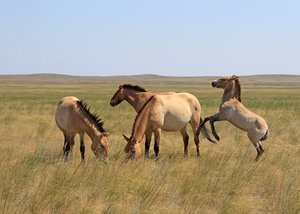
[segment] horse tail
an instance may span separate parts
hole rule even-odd
[[[267,139],[269,134],[269,131],[268,128],[265,134],[260,140],[263,141]]]
[[[200,116],[200,123],[198,128],[196,132],[197,135],[199,135],[200,131],[204,137],[212,143],[216,144],[216,141],[213,140],[209,134],[207,128],[206,128],[204,123],[202,126],[203,121],[204,122],[202,118]]]

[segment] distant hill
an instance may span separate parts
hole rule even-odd
[[[0,83],[6,83],[10,82],[21,83],[27,82],[44,83],[42,82],[61,84],[84,83],[100,83],[122,84],[126,83],[137,84],[176,84],[180,85],[181,84],[202,85],[208,85],[212,80],[220,78],[215,76],[200,76],[182,77],[162,76],[153,74],[137,75],[108,76],[75,76],[58,74],[46,73],[37,73],[39,74],[21,75],[0,75]],[[240,80],[243,85],[258,86],[277,86],[296,87],[300,87],[300,75],[250,75],[248,76],[241,76]]]

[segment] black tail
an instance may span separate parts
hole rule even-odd
[[[263,141],[267,139],[269,134],[269,130],[267,130],[265,134],[260,140]]]
[[[213,140],[209,134],[207,129],[206,128],[204,123],[202,126],[203,120],[204,119],[200,118],[200,123],[197,129],[196,134],[199,135],[200,131],[204,137],[212,143],[216,144],[217,142]]]

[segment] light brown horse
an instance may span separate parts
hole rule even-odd
[[[125,84],[120,86],[111,99],[110,104],[111,106],[115,106],[119,104],[125,100],[134,108],[136,112],[140,111],[150,97],[154,95],[159,95],[160,98],[166,102],[171,102],[167,104],[171,106],[175,111],[179,111],[183,109],[182,111],[190,112],[191,113],[186,120],[185,126],[181,127],[172,127],[174,117],[165,117],[165,124],[162,128],[162,130],[167,131],[175,131],[180,130],[183,139],[184,145],[184,151],[186,156],[188,153],[188,145],[189,137],[186,130],[186,125],[190,123],[193,131],[195,144],[196,146],[198,156],[199,154],[199,136],[195,134],[198,126],[203,120],[200,116],[201,111],[201,107],[198,99],[194,96],[188,93],[178,93],[172,92],[154,93],[148,92],[143,88],[136,85]],[[153,130],[147,129],[145,135],[146,135],[145,148],[145,156],[148,157],[151,138]],[[159,150],[159,145],[157,141],[157,133],[154,132],[156,141],[155,139],[154,150],[157,157]],[[202,132],[207,139],[212,142],[215,143],[210,137],[207,132],[205,125],[202,129]],[[174,122],[177,123],[177,121]]]
[[[84,133],[87,133],[90,138],[92,142],[91,148],[96,157],[101,157],[105,160],[107,160],[109,143],[108,144],[107,136],[110,134],[104,130],[103,125],[103,121],[95,114],[91,113],[85,102],[81,101],[77,98],[72,96],[67,96],[69,97],[65,97],[59,101],[55,117],[56,124],[63,133],[64,135],[64,142],[63,151],[66,159],[72,148],[74,144],[74,137],[78,132],[80,136],[80,147],[81,157],[84,161],[85,155]]]
[[[212,132],[216,139],[218,140],[220,139],[215,130],[214,123],[216,121],[228,121],[237,127],[245,131],[247,131],[248,137],[257,150],[257,155],[255,160],[258,161],[264,151],[260,141],[266,140],[268,136],[268,128],[267,124],[263,118],[252,112],[245,107],[241,102],[241,89],[238,76],[233,76],[221,78],[212,82],[212,86],[218,88],[224,89],[224,93],[222,99],[219,109],[219,113],[209,117],[205,118],[203,123],[200,124],[199,128],[203,127],[207,121],[210,121]]]
[[[196,132],[200,119],[200,105],[197,99],[192,95],[188,93],[172,93],[168,95],[166,94],[160,94],[152,95],[139,111],[133,125],[131,137],[129,138],[123,135],[128,142],[125,148],[125,152],[131,157],[139,158],[141,155],[141,151],[140,144],[145,134],[145,133],[154,132],[155,138],[155,152],[158,157],[161,132],[162,130],[169,131],[175,131],[180,130],[184,140],[184,154],[188,155],[188,136],[186,132],[186,127],[188,123],[190,123],[194,132],[196,148],[197,148],[197,155],[199,155],[199,138],[197,138]],[[213,142],[207,133],[204,132],[208,131],[202,127],[201,131]]]

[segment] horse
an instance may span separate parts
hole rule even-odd
[[[190,123],[194,133],[194,138],[197,150],[197,156],[199,156],[199,140],[198,135],[195,134],[200,120],[200,105],[198,100],[192,95],[188,93],[172,93],[170,94],[160,94],[152,95],[144,104],[138,113],[133,124],[131,136],[129,139],[126,135],[123,135],[127,143],[127,144],[124,150],[128,155],[129,157],[138,159],[141,155],[141,151],[140,144],[145,134],[148,133],[154,132],[155,140],[155,146],[154,148],[156,157],[158,156],[161,131],[164,130],[170,132],[180,130],[184,141],[184,155],[188,156],[188,136],[186,130],[187,123]],[[210,142],[214,142],[209,136],[203,126],[200,131],[202,131],[205,137],[209,138]]]
[[[175,94],[175,92],[171,92],[155,93],[148,92],[143,88],[137,85],[125,84],[121,85],[119,85],[118,89],[113,96],[110,101],[110,105],[113,107],[119,104],[125,100],[132,106],[137,113],[139,112],[139,111],[146,102],[152,96],[156,94]],[[149,154],[149,150],[152,136],[152,132],[150,131],[146,133],[145,144],[145,155],[147,158]],[[157,149],[157,147],[156,143],[154,146],[154,152],[156,147]]]
[[[232,75],[234,76],[225,77],[215,80],[211,83],[213,87],[218,88],[224,89],[222,100],[219,109],[219,113],[212,116],[206,117],[199,127],[198,133],[202,126],[204,126],[207,121],[210,121],[212,132],[216,139],[219,141],[220,139],[216,132],[214,125],[214,121],[228,121],[235,126],[240,129],[246,131],[249,139],[256,149],[257,151],[257,155],[255,161],[259,160],[264,151],[264,150],[260,142],[266,140],[268,136],[269,131],[268,126],[266,122],[263,118],[249,110],[242,104],[241,97],[241,88],[238,76]]]
[[[84,134],[86,133],[90,138],[92,142],[91,148],[96,157],[102,158],[107,161],[108,157],[108,151],[109,143],[107,139],[109,132],[105,131],[103,127],[104,122],[100,119],[98,115],[90,112],[89,108],[86,102],[82,101],[75,97],[71,96],[68,96],[61,99],[58,104],[57,110],[55,116],[55,120],[58,127],[63,133],[64,137],[64,141],[63,152],[66,160],[69,154],[73,147],[75,135],[78,133],[80,136],[80,148],[81,158],[83,162],[85,158],[85,153]]]
[[[194,141],[196,146],[197,151],[197,155],[199,155],[199,139],[198,135],[195,135],[198,126],[203,120],[200,116],[201,111],[201,107],[199,102],[197,98],[191,94],[187,93],[164,92],[160,93],[154,93],[148,92],[143,88],[139,86],[135,85],[135,86],[129,84],[119,85],[118,89],[113,96],[110,101],[110,105],[114,107],[120,103],[125,100],[134,108],[136,112],[139,112],[151,96],[158,95],[163,99],[164,97],[171,102],[173,102],[168,105],[173,105],[173,109],[176,109],[176,111],[180,111],[181,107],[184,106],[186,111],[190,108],[192,113],[189,119],[186,124],[189,122],[192,128],[194,137]],[[176,131],[180,130],[183,139],[184,145],[184,152],[186,156],[188,153],[187,145],[188,146],[189,137],[186,130],[186,126],[175,129],[171,128],[171,131]],[[149,153],[151,138],[153,131],[149,129],[145,132],[146,137],[145,144],[145,156],[148,157]],[[171,117],[166,117],[165,126],[161,129],[165,131],[170,131],[168,126],[172,125]],[[215,143],[210,137],[205,126],[204,126],[201,133],[203,134],[205,138],[209,140],[210,142]],[[159,144],[155,141],[154,147],[154,151],[157,157],[158,156],[159,150]],[[157,141],[157,136],[154,137]]]

